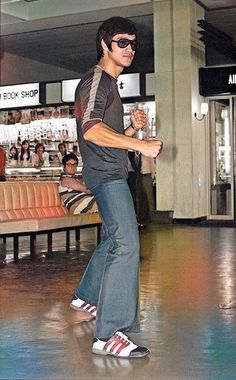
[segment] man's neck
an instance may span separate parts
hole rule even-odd
[[[108,74],[116,79],[117,79],[119,75],[120,75],[124,68],[122,67],[117,66],[113,65],[110,61],[108,61],[103,58],[101,58],[98,63],[98,66],[102,68]]]

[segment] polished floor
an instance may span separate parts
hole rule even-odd
[[[236,379],[236,229],[228,227],[195,227],[175,225],[163,225],[151,224],[147,229],[140,232],[141,246],[141,333],[131,335],[135,341],[150,348],[151,355],[147,358],[129,360],[95,355],[90,350],[94,327],[94,322],[81,322],[82,314],[68,308],[69,301],[78,280],[82,274],[96,241],[94,229],[90,229],[81,231],[81,242],[77,245],[72,241],[73,246],[70,255],[64,252],[65,238],[63,233],[55,234],[53,254],[48,258],[45,250],[47,240],[41,235],[37,241],[37,258],[34,262],[29,260],[29,243],[27,238],[21,239],[20,244],[21,255],[18,264],[13,263],[12,241],[7,242],[6,257],[1,246],[0,289],[0,380],[27,379],[66,379],[104,380],[113,379],[152,379],[175,380],[195,379],[230,380]]]

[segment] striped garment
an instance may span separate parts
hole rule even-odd
[[[77,176],[63,175],[63,185],[62,185],[60,180],[59,187],[59,193],[65,205],[71,214],[88,213],[97,212],[97,206],[93,195],[78,191],[66,186],[66,178],[74,178],[76,182],[77,181],[81,180]]]

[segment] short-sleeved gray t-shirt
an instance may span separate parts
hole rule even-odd
[[[124,149],[102,147],[88,141],[83,138],[84,133],[93,126],[101,121],[119,133],[124,134],[123,113],[123,106],[118,91],[116,79],[111,76],[98,66],[94,66],[90,71],[86,73],[79,83],[76,90],[75,97],[75,113],[77,125],[78,138],[80,150],[83,162],[83,177],[87,187],[92,188],[100,184],[114,180],[127,178],[127,153]]]

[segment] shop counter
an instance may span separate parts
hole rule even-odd
[[[25,168],[17,167],[11,168],[13,167],[7,167],[6,170],[6,180],[9,181],[51,181],[58,182],[60,178],[60,176],[63,170],[63,166],[51,166],[49,167],[36,168],[32,167]],[[80,173],[82,172],[82,168],[80,165],[77,169],[77,172]]]

